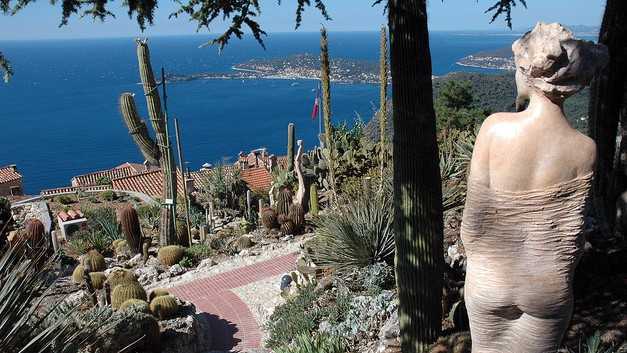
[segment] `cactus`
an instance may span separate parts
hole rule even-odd
[[[303,226],[304,222],[304,215],[305,213],[303,208],[302,205],[298,204],[294,204],[290,205],[288,217],[292,222],[294,226],[294,231],[297,231]]]
[[[173,215],[176,214],[176,170],[168,137],[166,116],[162,110],[158,90],[151,65],[147,40],[136,40],[140,77],[142,82],[150,119],[157,140],[152,140],[143,121],[138,115],[132,93],[123,93],[120,98],[120,107],[121,113],[130,133],[148,162],[155,165],[158,158],[158,165],[162,168],[164,178],[163,199],[172,200],[175,204],[163,207],[161,211],[160,240],[161,245],[171,245],[177,242]]]
[[[30,245],[35,245],[39,243],[43,240],[45,231],[45,227],[39,219],[30,219],[26,225],[25,236],[27,240],[32,244]]]
[[[277,201],[277,212],[280,216],[281,214],[285,215],[288,215],[289,211],[289,207],[292,203],[292,196],[293,198],[292,192],[288,187],[284,187],[279,193]]]
[[[179,219],[177,222],[176,226],[176,230],[178,242],[180,244],[189,244],[189,234],[186,222],[187,221]]]
[[[275,210],[269,207],[265,207],[267,208],[262,209],[261,216],[261,221],[264,227],[269,230],[277,227],[277,214]]]
[[[107,278],[106,282],[109,286],[112,291],[119,285],[125,283],[137,283],[137,278],[134,273],[129,270],[123,269],[118,269],[118,270],[111,272]]]
[[[323,120],[325,132],[325,147],[329,152],[327,157],[328,159],[329,181],[333,190],[335,186],[334,181],[334,164],[333,157],[334,153],[333,128],[331,121],[331,104],[330,81],[330,65],[328,47],[328,41],[326,29],[323,27],[321,30],[321,39],[320,43],[321,47],[321,56],[320,60],[321,64],[321,80],[322,96]]]
[[[132,298],[125,301],[119,306],[119,310],[123,310],[132,309],[138,312],[142,312],[145,313],[150,314],[149,304],[145,300]]]
[[[178,263],[184,255],[184,248],[180,246],[176,245],[161,247],[158,252],[158,258],[163,265],[167,266],[171,266]]]
[[[113,243],[115,253],[118,255],[120,255],[128,252],[130,249],[126,240],[121,239],[117,239],[119,240]]]
[[[123,245],[126,246],[126,240],[122,239],[115,239],[114,241],[113,239],[112,245],[114,249],[119,247],[121,244],[125,244]]]
[[[292,220],[288,219],[281,225],[281,232],[285,235],[293,234],[295,231],[295,226]]]
[[[120,210],[118,216],[118,220],[120,224],[122,231],[125,236],[127,245],[133,253],[136,254],[141,252],[141,230],[138,215],[135,209],[130,205],[128,205]]]
[[[312,216],[314,216],[314,217],[318,216],[319,211],[318,202],[318,196],[317,185],[313,182],[310,187],[310,201],[309,210]]]
[[[381,180],[383,181],[384,168],[386,160],[386,140],[387,118],[387,83],[388,75],[387,52],[387,35],[386,28],[382,26],[380,36],[380,97],[379,120],[380,150],[380,166]]]
[[[130,299],[140,299],[145,301],[148,298],[144,289],[139,283],[133,282],[126,282],[116,286],[113,290],[111,296],[111,304],[114,309],[118,309],[122,303]]]
[[[83,282],[84,272],[85,269],[84,269],[83,265],[77,265],[72,274],[72,281],[77,284],[81,284]]]
[[[150,311],[153,315],[161,320],[168,319],[175,316],[177,314],[179,307],[176,298],[170,295],[164,295],[153,298],[149,305]]]
[[[89,274],[93,289],[103,289],[105,281],[107,280],[106,275],[102,272],[90,272]]]
[[[165,289],[161,288],[156,288],[151,291],[148,298],[150,302],[155,298],[161,296],[169,295],[169,291]]]
[[[81,258],[81,263],[85,268],[89,268],[89,272],[98,272],[106,270],[106,264],[103,256],[96,250],[90,250]]]
[[[290,172],[294,170],[294,162],[295,140],[295,126],[293,123],[289,123],[288,126],[288,139],[287,150],[288,168],[288,172]]]
[[[281,225],[283,224],[289,219],[287,214],[278,214],[277,217],[277,221],[279,225]]]

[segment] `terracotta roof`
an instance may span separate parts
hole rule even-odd
[[[62,220],[61,221],[65,222],[78,219],[84,218],[84,217],[83,213],[79,210],[73,210],[71,209],[66,212],[62,211],[58,213],[58,218]]]
[[[286,156],[278,156],[277,159],[277,163],[280,169],[287,169],[288,165],[288,157]]]
[[[146,194],[153,197],[163,197],[163,172],[159,169],[115,179],[112,180],[112,188],[116,190],[139,192]],[[183,195],[183,179],[180,173],[177,171],[177,193]]]
[[[73,177],[71,182],[72,186],[84,186],[97,185],[100,178],[105,177],[111,180],[136,174],[138,173],[133,167],[129,166],[122,165],[111,169],[99,171],[77,176]]]
[[[6,166],[4,167],[0,167],[0,183],[5,183],[21,179],[22,177],[17,171],[15,167],[16,166]]]
[[[266,168],[262,167],[252,168],[245,169],[240,171],[240,176],[242,180],[246,183],[251,190],[256,191],[266,191],[270,189],[272,181],[272,177],[270,173]]]

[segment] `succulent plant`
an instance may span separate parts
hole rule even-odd
[[[318,216],[319,211],[318,200],[318,192],[317,185],[316,183],[312,183],[310,187],[310,199],[309,210],[311,214],[311,215],[315,217]]]
[[[294,231],[298,230],[303,226],[304,222],[304,215],[305,213],[303,208],[302,205],[298,204],[294,204],[290,205],[288,217],[292,222],[294,226]]]
[[[281,189],[278,195],[277,202],[277,212],[280,216],[281,214],[285,215],[288,215],[289,211],[289,207],[292,203],[292,199],[293,197],[291,189],[287,187],[283,187],[285,188]]]
[[[84,266],[79,264],[74,270],[72,274],[72,281],[77,284],[81,284],[83,282],[84,278]]]
[[[119,255],[127,253],[131,250],[130,249],[126,240],[122,239],[119,239],[113,243],[114,245],[114,251],[116,255]]]
[[[289,123],[288,126],[288,142],[287,146],[288,172],[290,172],[294,170],[294,160],[295,132],[295,126],[293,123]]]
[[[288,219],[282,224],[280,228],[282,233],[285,235],[292,234],[294,234],[295,230],[295,228],[294,224],[292,220]]]
[[[122,243],[123,244],[126,246],[126,240],[122,239],[115,239],[114,241],[113,239],[112,245],[114,249],[119,247]]]
[[[283,224],[289,219],[287,214],[278,214],[277,217],[277,221],[279,225],[281,225]]]
[[[134,310],[139,312],[150,313],[149,304],[145,300],[132,298],[125,301],[119,306],[119,310],[126,310],[131,308]]]
[[[123,233],[126,239],[126,242],[131,251],[136,254],[141,252],[141,239],[142,237],[140,224],[137,212],[130,204],[120,210],[118,214],[118,221],[120,224]]]
[[[106,275],[102,272],[90,272],[89,274],[92,286],[95,289],[103,289],[105,281],[107,280]]]
[[[164,295],[153,298],[149,305],[150,311],[153,315],[161,320],[167,319],[172,317],[176,315],[179,308],[177,300],[173,296],[169,295]]]
[[[42,222],[38,219],[30,219],[26,224],[26,228],[25,235],[27,240],[32,244],[36,244],[40,243],[43,239],[45,231],[45,228]]]
[[[275,210],[269,207],[267,207],[261,210],[261,221],[264,227],[269,230],[277,227],[277,214]]]
[[[166,289],[160,288],[156,288],[151,291],[148,297],[148,298],[150,302],[155,298],[161,296],[169,295],[170,294],[168,290]]]
[[[106,282],[109,286],[112,291],[119,285],[124,283],[133,282],[137,283],[137,278],[133,272],[129,270],[123,269],[119,269],[114,271],[109,274],[107,278]]]
[[[88,267],[90,270],[90,272],[98,272],[106,270],[106,263],[103,256],[96,250],[90,250],[84,255],[81,260],[81,264],[86,268]]]
[[[171,245],[169,246],[161,247],[158,252],[158,258],[161,263],[166,266],[171,266],[178,263],[184,255],[184,248],[180,246],[176,245]]]
[[[187,226],[186,221],[180,218],[177,222],[176,227],[176,231],[177,237],[179,244],[189,244],[189,234]]]
[[[113,290],[111,296],[111,304],[114,309],[118,309],[122,303],[130,299],[140,299],[145,301],[147,297],[146,293],[143,287],[139,283],[130,281],[117,285]]]

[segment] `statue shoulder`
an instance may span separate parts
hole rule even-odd
[[[578,155],[577,160],[581,161],[579,164],[579,174],[586,174],[594,170],[597,158],[597,148],[596,143],[593,139],[586,135],[580,132],[575,130],[574,132],[575,136],[572,140],[571,147],[574,147],[570,151],[575,151]]]
[[[514,117],[515,113],[500,112],[492,114],[486,118],[482,124],[477,137],[477,141],[482,140],[491,140],[493,136],[498,134],[504,129],[510,129],[515,123]]]

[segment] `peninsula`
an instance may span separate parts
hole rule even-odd
[[[514,60],[512,51],[510,47],[505,47],[494,50],[477,52],[477,53],[469,55],[457,61],[457,64],[462,66],[489,69],[493,69],[511,71],[515,70]]]

